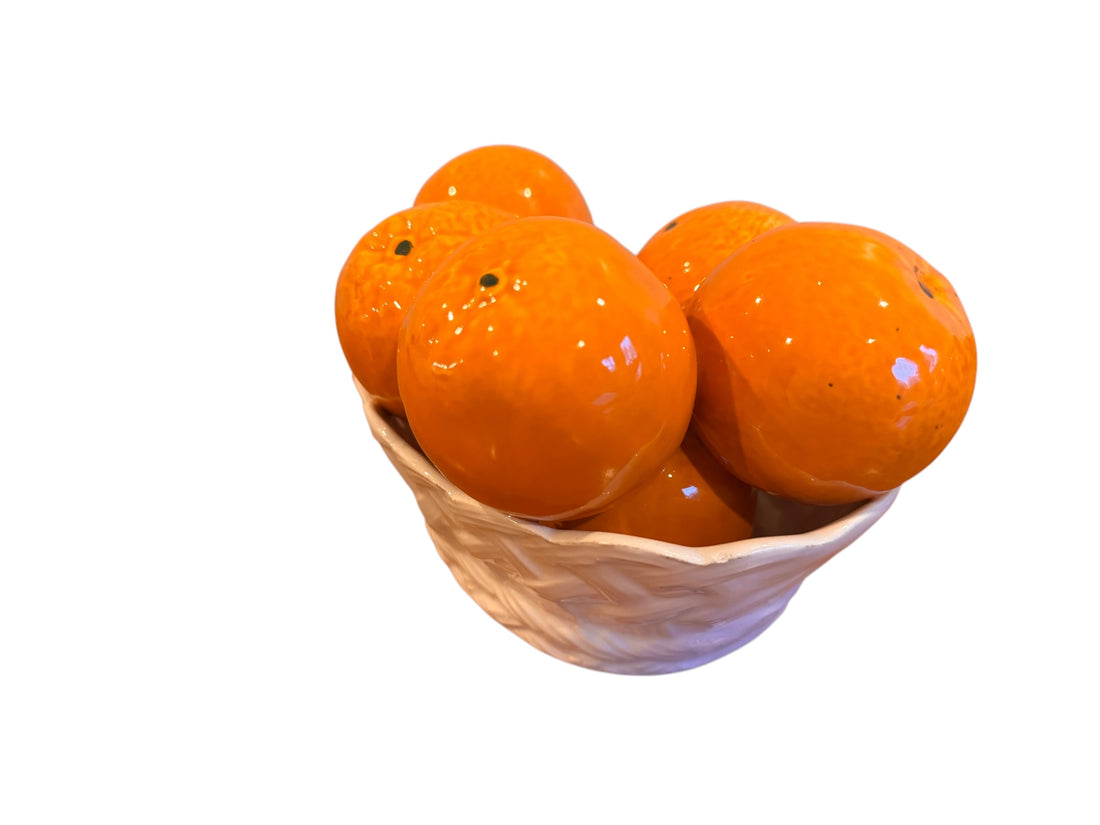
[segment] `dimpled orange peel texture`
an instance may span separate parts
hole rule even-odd
[[[540,153],[522,147],[507,145],[491,145],[471,150],[448,161],[425,182],[415,200],[416,204],[457,199],[474,200],[490,204],[521,216],[556,216],[567,217],[591,223],[591,214],[578,186],[561,167]]]
[[[975,339],[960,300],[947,279],[913,251],[881,232],[842,224],[794,222],[765,233],[720,264],[699,289],[688,314],[699,357],[699,382],[694,425],[703,442],[746,482],[780,496],[816,504],[850,503],[895,488],[927,466],[947,446],[966,414],[976,379]]]
[[[752,536],[755,500],[752,488],[729,472],[701,443],[690,429],[681,447],[653,477],[628,492],[606,510],[586,519],[566,525],[570,529],[611,532],[659,540],[686,546],[700,547],[738,541]]]
[[[338,278],[335,299],[336,326],[341,347],[352,372],[362,385],[390,412],[403,415],[396,377],[396,351],[398,330],[421,285],[450,252],[478,233],[517,216],[484,204],[468,201],[451,201],[407,209],[390,216],[364,235],[351,252]]]
[[[658,470],[681,443],[690,420],[696,377],[695,351],[684,315],[672,297],[630,251],[591,224],[564,218],[525,218],[489,230],[458,249],[422,288],[402,328],[398,352],[398,379],[412,431],[426,454],[447,479],[476,499],[506,512],[535,519],[562,520],[594,513]]]
[[[703,279],[720,263],[744,244],[766,231],[777,226],[793,222],[790,217],[772,208],[748,201],[726,201],[693,209],[672,220],[655,233],[638,253],[639,257],[672,292],[685,310]]]

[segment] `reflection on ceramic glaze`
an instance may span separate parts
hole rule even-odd
[[[615,372],[616,364],[613,356],[609,356],[601,360],[601,364],[610,372]]]
[[[637,357],[637,352],[629,336],[624,336],[619,346],[624,356],[626,365],[628,366],[632,364]]]
[[[895,362],[891,370],[897,381],[907,387],[911,386],[918,378],[918,365],[912,360],[902,357],[898,357]]]
[[[921,345],[920,350],[925,356],[928,363],[929,372],[933,371],[938,361],[938,354],[935,349]]]
[[[694,498],[698,496],[699,491],[696,485],[690,485],[685,487],[681,488],[681,492],[683,493],[686,498]]]
[[[613,401],[616,397],[616,392],[605,392],[599,396],[592,402],[594,406],[603,406]]]

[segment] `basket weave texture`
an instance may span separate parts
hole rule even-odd
[[[602,671],[629,674],[656,674],[686,670],[720,658],[754,639],[776,620],[806,577],[867,530],[894,502],[896,490],[874,499],[816,529],[794,535],[774,535],[705,548],[694,548],[617,534],[558,530],[510,516],[477,502],[447,481],[415,446],[406,424],[382,411],[356,381],[372,433],[415,496],[437,551],[465,592],[495,620],[538,649],[565,662]],[[805,519],[805,508],[784,511],[784,505],[768,499],[760,508],[764,531]]]

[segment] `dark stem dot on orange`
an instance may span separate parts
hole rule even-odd
[[[922,280],[918,279],[918,283],[923,292],[930,298],[934,298],[935,296],[929,288]]]
[[[663,231],[668,231],[672,229],[677,225],[677,221],[674,220],[665,226]]]
[[[499,283],[499,279],[494,273],[484,273],[479,280],[480,285],[486,288],[494,286]]]
[[[406,239],[398,243],[394,250],[394,254],[401,256],[407,256],[411,251],[413,247],[412,243]]]

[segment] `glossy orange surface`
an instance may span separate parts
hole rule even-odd
[[[702,440],[742,479],[764,490],[801,501],[824,504],[856,501],[899,486],[929,464],[951,440],[966,414],[976,378],[976,347],[969,321],[951,284],[925,260],[897,241],[872,230],[839,224],[797,223],[775,228],[741,249],[716,268],[697,293],[688,313],[699,357],[699,383],[694,423]]]
[[[654,476],[627,493],[606,510],[592,517],[565,525],[570,529],[611,532],[659,540],[686,546],[701,547],[742,540],[752,536],[754,509],[754,495],[751,487],[731,474],[701,443],[690,429],[682,445]]]
[[[746,201],[727,201],[692,209],[669,222],[656,232],[637,255],[671,291],[685,310],[702,280],[720,263],[744,244],[766,231],[777,226],[793,222],[790,217],[769,207]]]
[[[471,150],[452,159],[438,170],[424,183],[415,200],[415,205],[461,198],[483,202],[522,216],[560,216],[591,222],[591,214],[579,188],[563,169],[542,154],[522,147],[507,145],[492,145]]]
[[[597,511],[655,472],[681,444],[691,416],[696,374],[695,351],[684,314],[671,296],[630,251],[593,225],[570,219],[543,217],[517,220],[482,233],[454,253],[424,286],[403,326],[398,350],[398,379],[409,423],[424,452],[450,481],[476,499],[510,513],[537,519],[566,520]]]
[[[335,319],[342,350],[353,373],[363,386],[391,412],[403,414],[396,377],[396,354],[398,330],[419,288],[439,263],[456,248],[476,234],[516,216],[483,204],[467,201],[453,201],[407,209],[390,216],[364,235],[352,250],[338,278],[335,299]]]

